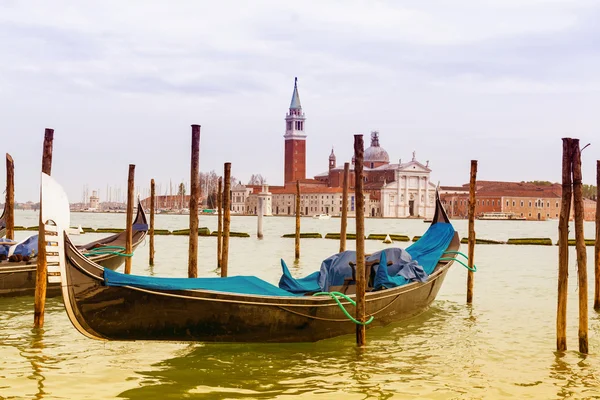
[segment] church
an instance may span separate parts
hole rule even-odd
[[[296,77],[290,105],[285,117],[284,152],[284,186],[252,186],[238,185],[232,189],[232,213],[256,214],[258,210],[258,198],[264,203],[263,211],[265,215],[295,215],[295,204],[296,182],[300,182],[301,200],[301,214],[308,216],[326,213],[337,217],[341,213],[344,164],[338,166],[333,148],[328,160],[329,169],[311,179],[306,177],[306,116],[302,108]],[[372,131],[370,137],[370,146],[364,151],[364,166],[365,216],[377,217],[405,218],[409,217],[432,218],[435,210],[435,186],[430,181],[431,170],[428,161],[424,164],[418,162],[414,151],[410,162],[390,163],[388,152],[380,145],[379,131]],[[348,216],[354,215],[354,158],[350,165],[350,187],[348,197]]]

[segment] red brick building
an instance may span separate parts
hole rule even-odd
[[[537,185],[532,183],[518,182],[477,181],[475,215],[480,217],[482,213],[495,212],[511,213],[529,220],[542,220],[559,219],[562,189],[560,184],[544,185]],[[468,214],[469,184],[458,187],[440,187],[440,197],[450,218],[466,218]],[[595,220],[595,212],[596,202],[589,199],[584,199],[584,219],[590,221]],[[571,207],[571,219],[573,216],[573,207]]]

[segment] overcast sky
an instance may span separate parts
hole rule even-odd
[[[312,176],[326,170],[332,145],[340,165],[352,157],[353,134],[380,130],[380,141],[393,161],[410,158],[413,150],[421,162],[430,161],[432,180],[447,185],[468,183],[470,159],[479,159],[479,180],[560,180],[562,137],[573,136],[593,145],[584,151],[584,183],[595,183],[595,160],[600,158],[600,111],[600,2],[575,0],[334,1],[111,1],[36,1],[0,0],[0,144],[16,161],[16,201],[37,200],[44,127],[55,128],[53,175],[65,186],[72,202],[81,201],[83,184],[99,189],[103,201],[107,186],[126,188],[128,163],[136,164],[136,185],[143,191],[154,177],[164,193],[169,181],[189,181],[191,123],[202,124],[200,170],[222,172],[223,162],[232,161],[232,174],[246,182],[252,173],[261,173],[273,185],[282,183],[285,118],[296,75],[302,104],[307,120],[307,175]],[[2,161],[0,183],[4,187],[6,167]]]

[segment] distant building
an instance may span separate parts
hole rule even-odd
[[[92,191],[92,194],[89,199],[89,205],[90,203],[89,209],[94,211],[99,209],[99,199],[98,192],[96,191]]]
[[[561,184],[544,185],[522,182],[477,181],[476,193],[475,215],[479,217],[482,213],[495,212],[512,213],[530,220],[550,220],[559,218],[562,192]],[[449,216],[456,218],[466,218],[468,215],[469,183],[459,187],[441,187],[440,197]],[[595,212],[596,202],[589,199],[584,199],[584,220],[595,221]],[[573,207],[571,207],[571,218],[573,218]]]

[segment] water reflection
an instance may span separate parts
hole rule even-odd
[[[430,350],[436,340],[434,332],[454,318],[453,304],[443,308],[436,307],[413,319],[381,328],[368,330],[368,346],[363,349],[356,348],[354,336],[350,335],[314,343],[282,344],[190,344],[176,356],[152,365],[152,369],[138,372],[142,377],[139,387],[121,392],[120,397],[131,399],[146,398],[159,398],[164,396],[206,398],[271,398],[294,394],[333,395],[342,391],[363,398],[387,399],[396,395],[399,382],[418,382],[430,373],[435,361]],[[467,317],[466,322],[472,326],[473,321]]]

